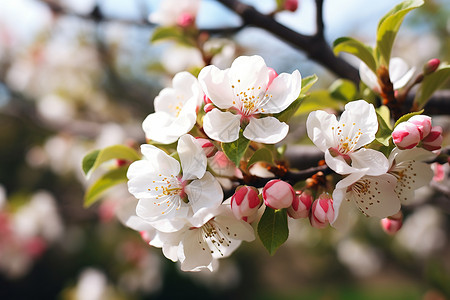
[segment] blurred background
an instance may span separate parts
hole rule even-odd
[[[170,42],[150,44],[149,40],[155,27],[147,22],[148,15],[158,8],[159,0],[2,0],[0,7],[0,299],[179,299],[240,299],[450,299],[450,215],[448,164],[435,168],[438,175],[431,185],[418,191],[414,205],[407,209],[404,227],[394,236],[388,236],[380,229],[379,220],[367,219],[355,220],[351,231],[339,232],[331,228],[323,230],[312,228],[305,219],[291,222],[289,240],[271,258],[258,240],[244,245],[230,258],[222,261],[218,273],[182,273],[177,264],[164,258],[160,250],[147,245],[136,232],[123,226],[114,214],[115,208],[127,194],[126,185],[119,186],[107,194],[102,202],[87,209],[83,207],[84,190],[90,184],[81,171],[81,160],[89,151],[115,144],[139,145],[145,141],[141,123],[152,110],[153,99],[177,72],[194,67],[201,68],[205,64],[196,49],[180,47]],[[320,76],[314,89],[326,89],[336,78],[323,67],[312,62],[304,54],[260,29],[246,28],[234,34],[212,36],[223,47],[222,55],[214,63],[225,69],[239,55],[259,54],[279,73],[299,69],[303,77],[313,74]],[[427,0],[425,5],[407,17],[394,45],[394,56],[400,56],[419,69],[430,58],[450,59],[450,3],[445,0]],[[324,7],[325,36],[330,43],[340,36],[350,36],[374,45],[377,21],[399,1],[327,0]],[[240,26],[240,18],[214,0],[203,0],[197,20],[198,28],[209,29]],[[304,34],[315,32],[315,6],[313,0],[300,0],[297,12],[281,12],[275,16],[278,21]],[[275,0],[248,1],[262,12],[269,13],[275,8]],[[304,134],[304,118],[299,117],[291,127]],[[448,113],[433,120],[448,129]]]

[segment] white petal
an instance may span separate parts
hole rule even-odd
[[[407,204],[414,200],[414,194],[415,190],[421,187],[429,184],[433,177],[434,173],[431,168],[431,166],[425,163],[412,160],[399,163],[390,173],[394,175],[398,180],[395,190],[402,204]]]
[[[389,73],[390,79],[394,86],[394,90],[401,88],[407,84],[408,82],[412,77],[415,71],[415,67],[410,69],[407,63],[402,59],[398,57],[395,57],[390,59],[389,66]]]
[[[230,108],[233,104],[232,104],[234,96],[232,87],[231,86],[228,75],[229,69],[225,70],[221,70],[214,66],[210,65],[203,68],[200,72],[198,78],[200,84],[204,92],[209,99],[218,107],[222,109],[226,109]]]
[[[326,150],[324,156],[326,164],[333,170],[337,173],[340,174],[345,175],[343,174],[348,174],[361,170],[352,167],[346,162],[342,156],[338,156],[334,157],[330,154],[329,150]]]
[[[149,222],[158,232],[167,233],[171,233],[180,231],[186,224],[186,219],[182,218],[175,218],[171,219],[159,219],[155,221],[149,221]],[[189,217],[189,212],[188,215]]]
[[[196,123],[197,114],[196,113],[196,99],[192,99],[185,103],[178,116],[176,117],[162,111],[153,113],[147,116],[142,125],[144,131],[147,138],[156,142],[165,144],[169,144],[177,141],[180,136],[190,131]]]
[[[291,103],[297,99],[300,93],[301,89],[301,76],[299,71],[295,70],[292,74],[283,73],[277,76],[273,81],[267,90],[267,94],[272,95],[271,99],[263,106],[264,112],[262,113],[278,113],[285,110]]]
[[[182,241],[178,250],[178,256],[181,262],[181,269],[184,271],[193,271],[200,267],[207,267],[211,262],[213,258],[211,254],[211,250],[207,244],[202,237],[202,233],[201,229],[192,229],[187,232],[184,237]]]
[[[240,116],[233,114],[229,112],[222,112],[217,109],[213,109],[204,116],[203,121],[203,128],[205,132],[211,139],[226,143],[231,142],[237,140],[239,136],[240,122]]]
[[[203,100],[203,93],[200,85],[196,77],[190,73],[185,71],[176,74],[173,79],[173,85],[174,89],[178,92],[177,97],[179,100],[185,99],[185,102],[192,98],[196,99],[197,105],[200,105]]]
[[[141,159],[143,160],[139,160],[132,162],[127,171],[127,178],[130,179],[140,176],[151,176],[151,174],[153,174],[157,173],[159,169],[155,162],[156,161],[145,160],[147,159]]]
[[[191,135],[186,134],[186,135],[181,136],[178,142],[177,149],[180,159],[183,172],[182,181],[191,180],[197,178],[202,178],[205,173],[207,164],[207,159],[205,154],[203,150],[199,144],[195,140]]]
[[[235,59],[230,68],[229,71],[230,84],[235,86],[234,91],[238,93],[247,91],[248,89],[261,87],[262,92],[266,90],[269,78],[268,69],[262,57],[255,55],[253,56],[241,56]]]
[[[352,159],[352,167],[359,169],[369,168],[365,174],[375,176],[381,175],[387,172],[389,168],[389,162],[387,158],[381,152],[371,149],[362,148],[357,151],[350,154],[350,158]]]
[[[307,132],[308,136],[311,140],[320,150],[324,152],[330,148],[337,146],[338,142],[334,140],[332,127],[336,128],[338,123],[335,115],[328,113],[324,111],[318,110],[319,111],[314,111],[309,114],[306,124],[307,128]]]
[[[342,230],[349,226],[349,219],[354,208],[354,204],[347,198],[346,188],[342,188],[340,189],[336,188],[333,192],[332,198],[333,198],[334,219],[330,222],[333,227],[337,229]]]
[[[274,144],[279,142],[286,137],[289,130],[289,126],[285,123],[281,122],[277,119],[273,117],[265,117],[260,119],[252,118],[249,123],[244,130],[243,135],[248,139],[256,142],[268,144]]]
[[[376,75],[365,63],[361,62],[360,65],[359,70],[359,74],[362,81],[372,90],[378,91],[380,90],[377,77]]]
[[[150,223],[145,221],[141,218],[136,215],[136,206],[138,201],[135,198],[129,197],[122,200],[116,212],[117,216],[120,221],[125,225],[137,231],[147,231],[153,235],[157,233],[154,228]]]
[[[220,185],[211,173],[206,172],[203,178],[193,181],[185,187],[185,191],[188,196],[189,202],[193,210],[194,214],[202,208],[214,208],[218,207],[221,203],[223,199],[223,193],[222,189]]]
[[[371,216],[375,216],[380,218],[384,218],[396,214],[400,209],[400,202],[394,190],[396,183],[395,177],[389,174],[385,174],[377,177],[367,176],[362,178],[354,184],[352,186],[352,192],[350,197],[364,214]]]
[[[152,145],[143,144],[141,147],[141,151],[145,159],[154,164],[156,170],[164,171],[164,174],[172,174],[175,176],[180,173],[180,166],[177,160],[173,158],[168,155],[162,150]]]
[[[188,216],[189,210],[189,205],[183,202],[179,196],[168,196],[158,199],[152,198],[154,199],[146,198],[140,199],[136,208],[136,214],[140,217],[149,221],[155,221],[163,218],[167,219],[178,218],[184,218]]]
[[[343,131],[343,135],[349,137],[356,136],[357,132],[362,132],[356,144],[354,149],[357,149],[369,143],[375,139],[375,135],[378,129],[378,122],[375,110],[372,104],[370,104],[364,100],[357,100],[348,103],[345,105],[345,109],[340,118],[339,123]]]

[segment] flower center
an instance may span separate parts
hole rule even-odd
[[[199,243],[203,251],[209,250],[211,254],[218,253],[222,256],[224,255],[222,251],[221,247],[228,247],[232,244],[231,237],[231,232],[228,226],[224,227],[217,223],[217,221],[213,218],[199,228],[190,228],[193,229],[200,229],[201,231],[200,236]],[[234,233],[234,238],[236,235]]]
[[[166,176],[159,174],[157,179],[152,181],[154,185],[152,188],[148,188],[149,193],[154,191],[155,195],[153,204],[157,206],[166,205],[168,208],[161,213],[164,214],[169,210],[175,207],[177,211],[181,206],[181,201],[184,201],[186,195],[184,191],[186,183],[179,178],[173,175]]]
[[[336,128],[332,127],[334,139],[338,141],[338,146],[334,149],[338,151],[340,155],[345,155],[354,151],[357,143],[362,134],[361,128],[356,128],[356,123],[352,123],[350,126],[346,128],[346,123],[341,123]]]
[[[247,118],[257,113],[264,113],[264,106],[272,97],[272,95],[267,93],[267,90],[262,88],[261,86],[257,86],[245,87],[241,86],[241,82],[239,78],[236,84],[232,84],[231,87],[235,96],[233,103],[234,107],[236,107],[243,118]]]

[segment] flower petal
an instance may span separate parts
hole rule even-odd
[[[266,93],[271,96],[270,100],[263,106],[264,111],[260,111],[263,113],[278,113],[285,110],[291,103],[297,99],[300,93],[301,89],[301,75],[299,71],[295,70],[292,74],[284,73],[277,76],[270,85]]]
[[[307,132],[308,136],[311,140],[320,150],[324,152],[328,150],[329,148],[336,147],[339,141],[335,141],[332,133],[333,131],[332,127],[336,128],[338,123],[335,115],[326,112],[321,110],[317,110],[319,111],[314,111],[309,114],[306,124],[307,128]]]
[[[180,166],[177,160],[173,158],[168,155],[162,150],[152,145],[143,144],[141,147],[141,151],[145,159],[154,164],[155,168],[156,169],[161,171],[164,170],[164,174],[172,174],[175,176],[180,173]]]
[[[239,136],[240,122],[240,116],[233,114],[229,112],[222,112],[218,109],[213,109],[204,116],[203,121],[203,128],[205,132],[211,139],[226,143],[231,142],[237,140]]]
[[[185,187],[185,191],[188,196],[189,202],[193,210],[194,214],[202,208],[214,208],[218,207],[221,203],[223,199],[223,193],[222,189],[220,185],[211,173],[206,172],[203,178],[193,181]]]
[[[359,169],[368,168],[366,175],[376,176],[384,174],[388,171],[389,167],[389,162],[387,158],[380,152],[372,149],[361,148],[361,149],[357,151],[350,154],[350,157],[352,161],[352,167]]]
[[[233,104],[232,104],[234,96],[233,90],[230,83],[229,74],[228,76],[229,69],[225,70],[221,70],[214,66],[210,65],[203,68],[200,72],[198,78],[200,84],[204,92],[209,99],[218,107],[222,109],[226,109],[230,108]]]
[[[343,131],[342,135],[350,138],[356,136],[360,131],[361,133],[354,148],[355,150],[371,142],[375,139],[375,135],[378,129],[378,122],[375,110],[372,104],[370,104],[364,100],[357,100],[348,103],[345,105],[345,109],[340,118],[339,123]]]
[[[402,59],[398,57],[392,57],[389,63],[389,73],[390,79],[393,84],[395,90],[399,89],[405,86],[412,77],[415,71],[415,68],[409,68],[408,64]]]
[[[334,157],[330,154],[329,150],[327,149],[324,156],[326,164],[333,170],[337,173],[340,174],[344,175],[345,174],[349,174],[360,170],[356,168],[351,167],[344,159],[342,156],[338,156]]]
[[[258,89],[260,86],[262,91],[266,91],[269,77],[268,69],[262,57],[257,55],[252,56],[241,56],[235,59],[232,64],[229,70],[229,76],[230,80],[229,84],[234,86],[235,93],[245,92],[249,89],[253,88]]]
[[[285,123],[281,122],[277,119],[273,117],[265,117],[258,119],[252,118],[249,123],[244,130],[243,135],[248,139],[256,142],[268,144],[274,144],[279,142],[286,137],[289,130],[289,126]]]
[[[207,164],[207,159],[205,154],[203,150],[199,144],[195,140],[195,138],[188,134],[187,134],[180,137],[177,147],[177,151],[179,155],[182,168],[183,172],[182,181],[188,180],[192,180],[198,178],[202,178],[205,173]]]
[[[385,174],[383,175],[374,177],[372,176],[365,176],[352,185],[352,193],[347,193],[347,197],[354,201],[359,208],[361,212],[368,216],[375,216],[380,218],[384,218],[396,214],[400,209],[400,202],[394,190],[397,181],[396,181],[395,177],[389,174]]]
[[[341,189],[336,188],[333,192],[332,198],[333,198],[334,219],[329,223],[335,228],[341,230],[346,229],[349,225],[349,219],[352,215],[352,211],[355,210],[354,205],[346,195],[346,188],[339,188]]]
[[[428,185],[432,179],[434,175],[434,173],[430,165],[426,164],[426,163],[414,161],[406,161],[402,162],[395,166],[394,170],[391,170],[390,173],[394,175],[398,180],[395,190],[402,204],[407,204],[411,202],[414,198],[414,194],[415,190],[421,187]]]
[[[210,264],[213,259],[211,254],[211,250],[207,244],[203,239],[201,229],[195,228],[197,229],[188,230],[185,235],[179,246],[178,251],[178,256],[180,260],[181,264],[181,270],[186,271],[196,271],[200,267],[206,267]]]
[[[377,91],[379,92],[380,88],[379,87],[378,80],[376,75],[365,63],[361,62],[359,68],[359,73],[361,80],[365,84],[372,90]]]

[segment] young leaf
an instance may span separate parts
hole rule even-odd
[[[302,83],[301,86],[302,86],[300,94],[303,95],[305,95],[310,88],[316,83],[318,79],[317,75],[313,74],[302,79]]]
[[[367,46],[359,41],[349,37],[341,37],[334,41],[333,46],[333,50],[336,55],[342,52],[346,52],[354,55],[360,59],[376,74],[376,61],[373,54],[373,50],[371,47]]]
[[[424,79],[417,92],[414,101],[418,108],[423,108],[433,93],[443,84],[450,78],[450,64],[442,64],[436,71],[431,74],[425,76]]]
[[[334,81],[330,87],[329,86],[330,95],[334,98],[348,102],[356,99],[357,93],[357,89],[354,83],[349,80],[343,79],[339,79],[335,81]]]
[[[377,30],[377,41],[376,46],[378,51],[380,55],[381,63],[379,64],[383,65],[388,66],[389,64],[392,46],[397,33],[402,23],[404,18],[408,12],[424,4],[424,0],[408,0],[402,2],[397,5],[386,14],[379,22]]]
[[[379,125],[379,126],[378,130],[376,134],[376,140],[385,146],[389,146],[389,141],[391,137],[392,131],[389,126],[384,119],[378,112],[376,113]]]
[[[255,152],[248,162],[247,168],[248,167],[249,169],[249,167],[257,162],[261,161],[273,164],[273,158],[272,153],[269,149],[265,148],[261,148],[256,151]]]
[[[185,35],[181,27],[171,26],[173,27],[157,27],[154,31],[153,33],[150,41],[153,43],[160,41],[167,40],[167,39],[176,41],[187,46],[195,46],[195,43]]]
[[[397,120],[394,125],[394,128],[399,124],[403,122],[408,121],[411,117],[415,115],[419,115],[423,113],[424,112],[423,108],[422,110],[416,112],[412,112],[404,115]]]
[[[343,106],[341,102],[333,98],[327,90],[318,90],[310,93],[302,102],[300,107],[296,111],[294,115],[295,116],[306,114],[312,111],[322,109],[329,108],[337,110],[341,110]]]
[[[132,161],[138,160],[142,157],[133,149],[127,146],[123,145],[113,145],[105,148],[101,150],[95,150],[86,155],[83,160],[82,164],[83,170],[86,176],[88,176],[103,163],[110,160],[115,159],[120,159]]]
[[[111,187],[127,180],[126,174],[129,166],[125,166],[115,169],[111,170],[106,173],[95,182],[89,188],[86,192],[84,200],[84,207],[88,207],[98,201],[104,192]]]
[[[268,251],[270,255],[273,255],[280,246],[287,240],[289,233],[287,222],[287,212],[283,209],[279,210],[275,210],[267,206],[258,224],[258,234],[261,241],[265,247]]]
[[[230,143],[222,143],[222,148],[227,157],[238,167],[239,167],[241,158],[243,157],[246,151],[250,141],[244,137],[241,129],[238,140],[235,141]]]

